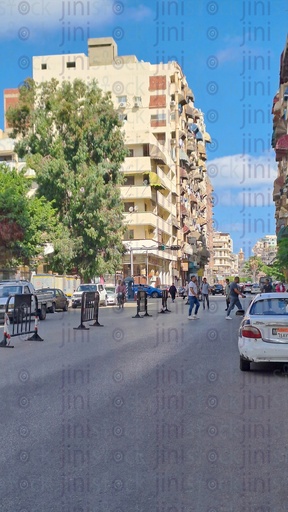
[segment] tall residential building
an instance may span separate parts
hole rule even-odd
[[[135,55],[119,56],[117,46],[112,38],[88,39],[88,54],[47,55],[33,58],[33,78],[38,83],[56,78],[61,81],[79,78],[87,82],[96,79],[101,89],[111,91],[113,103],[122,121],[126,145],[130,153],[121,167],[126,180],[121,189],[121,196],[124,203],[126,232],[123,242],[128,250],[123,261],[124,275],[143,276],[150,282],[169,284],[172,280],[183,281],[193,272],[201,274],[208,260],[210,247],[207,226],[212,220],[212,206],[209,195],[211,188],[206,170],[206,146],[211,140],[205,128],[204,115],[194,104],[194,95],[178,62],[154,64],[139,61]],[[179,246],[179,250],[172,248]]]
[[[257,241],[252,250],[255,256],[261,258],[262,262],[266,264],[267,265],[271,264],[275,258],[277,253],[277,236],[275,235],[266,235],[266,236]]]
[[[231,238],[229,233],[217,232],[213,232],[213,273],[214,281],[224,281],[226,277],[231,276],[235,267],[235,259],[232,254],[233,252],[233,242]]]
[[[279,89],[273,100],[272,112],[273,116],[273,129],[271,145],[275,149],[276,157],[278,164],[278,176],[274,182],[273,199],[275,203],[276,233],[279,241],[282,236],[288,237],[288,37],[280,59],[280,72]]]

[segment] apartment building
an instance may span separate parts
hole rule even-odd
[[[273,119],[273,129],[271,145],[275,150],[276,161],[278,162],[278,175],[274,182],[273,199],[275,203],[276,232],[279,241],[283,236],[288,237],[288,109],[288,37],[280,59],[280,72],[279,89],[274,97],[272,109]]]
[[[87,82],[96,79],[101,89],[111,91],[113,103],[123,123],[123,130],[129,154],[122,166],[126,182],[121,188],[121,196],[124,203],[126,232],[123,242],[127,250],[123,263],[123,275],[143,276],[149,283],[170,284],[173,280],[180,284],[192,272],[202,274],[209,257],[209,239],[207,227],[212,221],[212,205],[209,195],[212,189],[206,170],[206,146],[211,140],[205,128],[204,115],[194,104],[194,97],[181,68],[177,62],[155,64],[139,61],[135,55],[119,56],[117,46],[112,38],[88,39],[88,54],[47,55],[33,58],[33,78],[38,83],[55,78],[61,81],[79,78]]]
[[[231,238],[229,233],[217,232],[213,232],[213,277],[215,282],[218,281],[223,282],[226,277],[230,276],[235,272],[237,263],[237,272],[238,270],[238,258],[235,260],[233,253],[233,242]]]
[[[275,260],[277,252],[277,235],[266,235],[266,236],[257,241],[252,250],[253,254],[261,259],[263,263],[267,265],[271,264]]]

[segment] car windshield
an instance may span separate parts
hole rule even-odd
[[[10,295],[17,294],[21,294],[21,287],[17,286],[4,286],[0,288],[0,297],[9,297]]]
[[[288,298],[271,298],[257,301],[251,306],[250,313],[252,315],[288,315]]]
[[[97,286],[94,284],[87,284],[85,285],[80,285],[77,289],[76,291],[78,292],[81,291],[85,292],[86,291],[97,291]]]

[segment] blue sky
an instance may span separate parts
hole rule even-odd
[[[212,138],[212,144],[208,148],[208,172],[213,184],[215,199],[214,219],[216,229],[231,233],[236,253],[242,247],[248,257],[255,242],[266,234],[275,233],[274,206],[272,198],[273,183],[277,169],[273,151],[270,146],[272,129],[271,105],[279,84],[279,60],[286,41],[288,22],[288,4],[283,0],[264,1],[240,0],[175,0],[145,1],[141,2],[130,0],[34,0],[0,0],[0,16],[1,68],[0,83],[1,89],[16,87],[27,77],[32,75],[32,56],[76,52],[87,52],[87,37],[113,36],[117,43],[119,55],[134,54],[141,60],[153,63],[171,60],[178,60],[195,95],[195,106],[204,112],[207,129]],[[3,110],[1,101],[0,125],[3,129]]]

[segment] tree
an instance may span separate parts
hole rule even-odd
[[[285,281],[288,281],[288,238],[282,238],[278,243],[278,247],[277,251],[276,262],[285,277]]]
[[[13,128],[13,136],[23,135],[15,148],[19,156],[25,156],[27,165],[35,170],[39,187],[38,194],[53,202],[61,221],[70,234],[69,238],[73,241],[73,248],[70,252],[70,266],[75,267],[86,280],[105,272],[114,272],[120,262],[123,251],[122,237],[124,229],[123,224],[123,210],[119,187],[122,183],[121,164],[127,154],[121,130],[121,124],[112,104],[110,93],[103,94],[94,81],[88,85],[81,80],[59,83],[55,79],[38,85],[30,79],[20,88],[20,104],[8,110],[7,120]]]
[[[257,274],[261,271],[262,271],[265,266],[265,265],[259,257],[255,256],[251,256],[245,263],[243,269],[244,270],[246,274],[252,278],[253,283],[257,281]]]
[[[25,177],[23,172],[18,173],[15,169],[10,170],[4,163],[0,167],[0,244],[1,264],[6,267],[12,267],[18,264],[30,264],[35,258],[43,253],[43,248],[45,244],[57,240],[57,231],[59,237],[59,220],[57,217],[57,213],[53,206],[43,198],[33,197],[28,199],[27,195],[30,185],[29,180]]]

